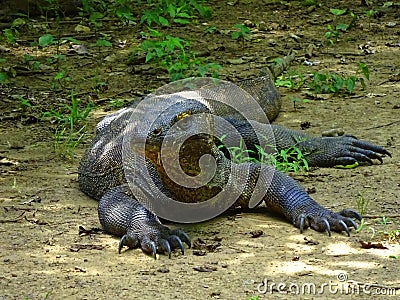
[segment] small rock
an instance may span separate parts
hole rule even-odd
[[[200,256],[204,256],[208,253],[204,250],[193,250],[193,255]]]
[[[387,22],[385,25],[390,28],[392,28],[396,26],[398,24],[395,22]]]
[[[243,23],[245,26],[250,27],[254,27],[254,23],[253,22],[249,20],[245,20]]]
[[[306,49],[306,52],[305,57],[308,58],[308,59],[313,57],[314,56],[314,52],[318,47],[314,44],[309,44]]]
[[[308,121],[304,121],[306,122],[302,122],[300,125],[301,130],[305,130],[311,127],[311,123]]]
[[[241,58],[237,59],[227,59],[227,62],[234,65],[244,64],[246,62]]]
[[[257,238],[261,236],[262,234],[263,236],[263,231],[261,230],[253,230],[255,231],[251,231],[250,234],[252,238]]]
[[[292,33],[290,33],[289,36],[298,42],[301,38],[297,35]]]
[[[204,265],[202,266],[197,266],[193,268],[195,270],[199,272],[210,272],[218,270],[216,269],[218,268],[214,266]]]
[[[309,245],[318,245],[319,243],[318,241],[314,240],[311,238],[306,236],[305,238],[304,236],[305,243]]]
[[[157,274],[153,271],[147,270],[141,270],[137,271],[137,274],[140,275],[155,275]]]
[[[316,193],[316,188],[314,187],[309,187],[308,189],[307,187],[307,192],[308,194],[312,194]]]
[[[114,54],[113,54],[106,56],[104,59],[104,61],[111,62],[115,62],[117,60],[117,56]]]
[[[267,30],[267,25],[264,21],[260,21],[258,27],[259,30]]]
[[[84,45],[71,45],[71,47],[68,51],[68,53],[73,54],[84,55],[88,54],[88,50],[86,46]]]
[[[272,39],[269,39],[268,42],[269,46],[276,46],[277,42],[276,44],[276,40]]]
[[[323,132],[322,131],[322,136],[327,137],[333,137],[340,136],[344,135],[344,130],[340,128],[332,128],[334,129],[327,130]]]
[[[78,24],[75,28],[74,30],[79,33],[89,33],[91,31],[89,27]]]
[[[162,267],[160,267],[157,271],[161,273],[169,273],[170,272],[168,268],[164,266]]]

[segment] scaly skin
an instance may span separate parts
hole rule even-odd
[[[239,131],[246,142],[251,145],[257,142],[257,138],[247,122],[235,117],[231,112],[224,114],[224,109],[207,102],[201,103],[196,100],[185,99],[170,107],[152,120],[152,112],[145,115],[152,123],[149,133],[129,130],[132,140],[146,139],[146,165],[154,182],[166,195],[182,202],[201,202],[219,193],[228,181],[228,176],[233,176],[233,180],[229,188],[242,191],[234,206],[248,206],[258,180],[272,183],[265,186],[262,199],[269,208],[283,215],[302,231],[309,226],[318,231],[327,231],[330,236],[331,230],[338,232],[344,231],[349,235],[349,227],[357,227],[353,219],[361,220],[361,215],[348,208],[336,214],[321,206],[309,196],[299,184],[291,178],[279,172],[272,167],[253,163],[234,164],[219,150],[214,138],[207,135],[194,135],[198,130],[197,125],[188,118],[184,128],[178,127],[173,133],[176,140],[181,135],[193,132],[193,137],[186,141],[179,156],[180,165],[187,174],[195,175],[200,172],[198,161],[206,153],[214,158],[217,167],[214,177],[205,185],[195,189],[183,187],[171,180],[165,170],[165,165],[159,160],[162,143],[179,116],[183,119],[197,113],[216,113],[227,118]],[[190,247],[190,241],[187,235],[181,230],[172,231],[161,223],[155,215],[144,207],[136,200],[128,186],[123,169],[122,150],[123,139],[132,114],[139,103],[135,103],[131,106],[105,118],[97,127],[97,135],[82,159],[79,168],[79,186],[82,191],[99,201],[99,219],[105,231],[121,237],[119,253],[124,245],[132,248],[141,247],[144,252],[154,255],[158,252],[170,254],[172,249],[179,248],[183,252],[182,240]],[[276,142],[277,150],[295,146],[308,153],[307,160],[313,166],[331,167],[339,164],[370,163],[375,159],[382,161],[381,155],[391,155],[383,148],[350,136],[331,138],[314,137],[300,132],[273,125],[272,129]],[[258,97],[257,101],[263,101],[264,110],[272,109],[272,113],[267,111],[267,115],[273,116],[277,110],[279,95],[267,77],[246,85],[248,91]],[[244,185],[240,183],[242,178],[236,178],[229,171],[235,167],[238,175],[243,170],[249,170],[249,175]],[[251,87],[258,86],[265,80],[267,94],[262,91],[253,92]],[[265,124],[253,122],[255,130],[264,130]],[[275,105],[268,105],[269,101]]]

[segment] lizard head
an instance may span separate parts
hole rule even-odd
[[[153,147],[156,147],[159,151],[164,142],[164,146],[188,139],[202,139],[206,138],[206,133],[211,134],[211,126],[210,111],[206,104],[201,102],[196,99],[191,99],[181,98],[173,104],[169,106],[157,116],[151,125],[146,138],[146,145]]]
[[[209,148],[213,140],[212,123],[212,116],[206,100],[199,97],[194,93],[183,92],[170,95],[163,95],[145,99],[145,103],[142,101],[136,109],[139,113],[131,118],[131,122],[129,132],[129,138],[131,145],[131,151],[136,152],[145,153],[146,158],[158,156],[163,148],[164,154],[179,152],[181,147],[185,149],[192,147],[187,153],[193,153],[194,149],[200,148],[207,152],[205,149]]]

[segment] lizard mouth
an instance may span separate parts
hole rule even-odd
[[[146,140],[145,151],[144,156],[155,165],[160,165],[162,164],[161,160],[164,161],[178,160],[182,168],[187,170],[188,175],[196,175],[198,162],[203,155],[208,154],[212,154],[212,150],[214,146],[214,141],[212,136],[204,134],[198,134],[190,137],[180,144],[176,140],[163,143],[152,139],[151,138]]]

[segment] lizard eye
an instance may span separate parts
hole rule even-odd
[[[186,129],[189,125],[190,122],[188,117],[192,115],[192,112],[190,111],[185,111],[187,112],[183,112],[177,115],[175,119],[175,122],[178,122],[179,127],[183,128],[181,129]]]
[[[152,134],[156,136],[160,135],[162,131],[161,128],[157,128],[153,130],[152,133]]]

